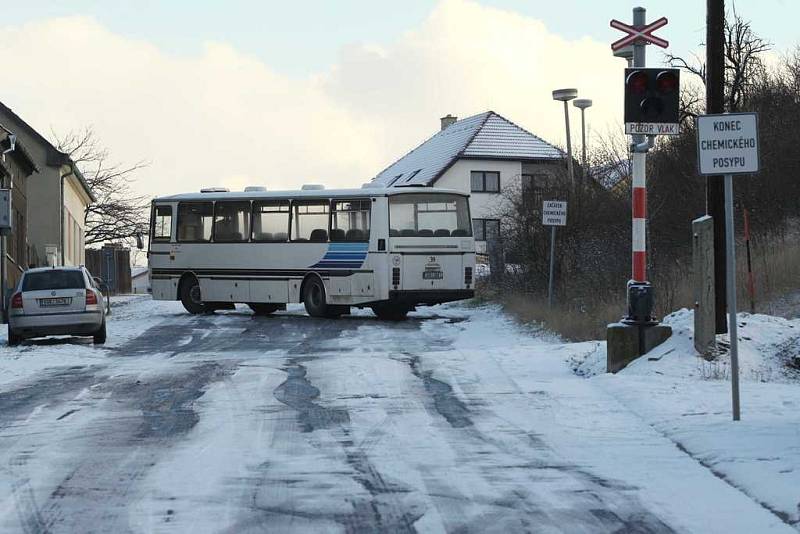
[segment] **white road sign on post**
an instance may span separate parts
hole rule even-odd
[[[542,213],[543,215],[543,225],[548,226],[566,226],[567,208],[567,202],[563,201],[544,201]]]
[[[735,421],[740,420],[739,376],[738,354],[737,315],[735,264],[735,234],[733,196],[733,175],[759,172],[760,167],[758,133],[758,118],[756,113],[731,113],[727,114],[703,115],[697,117],[698,159],[699,173],[705,175],[724,175],[725,201],[727,300],[728,305],[733,417]]]
[[[549,274],[548,301],[548,306],[552,308],[553,298],[554,271],[555,261],[555,246],[556,232],[557,226],[566,226],[567,210],[567,201],[543,201],[542,218],[543,225],[551,227],[550,267]]]
[[[760,168],[758,138],[758,122],[756,113],[731,113],[729,114],[703,115],[697,117],[698,145],[698,162],[700,174],[709,175],[744,174],[758,172]]]

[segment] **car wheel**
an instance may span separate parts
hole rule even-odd
[[[408,307],[396,304],[379,304],[371,306],[372,310],[379,319],[391,321],[400,321],[406,319],[410,310]]]
[[[206,307],[202,300],[201,290],[198,281],[193,275],[182,282],[180,293],[180,299],[185,309],[192,314],[200,314],[206,312]]]
[[[106,341],[106,325],[105,320],[102,324],[100,329],[93,336],[93,340],[94,344],[104,344]]]
[[[14,333],[9,324],[8,331],[8,335],[7,342],[9,346],[14,346],[18,345],[22,342],[24,338]]]
[[[255,315],[269,315],[282,308],[281,304],[259,303],[248,303],[248,305],[251,309]]]
[[[333,318],[338,317],[341,313],[341,307],[335,306],[329,306],[326,302],[326,298],[324,285],[320,279],[316,277],[312,277],[305,283],[303,291],[303,300],[305,308],[308,314],[313,317],[322,317]]]

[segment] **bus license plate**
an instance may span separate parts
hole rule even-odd
[[[443,272],[441,271],[424,271],[423,274],[423,279],[426,280],[439,280],[443,279]]]
[[[71,304],[71,298],[67,297],[61,297],[57,298],[51,298],[39,299],[39,305],[42,307],[46,307],[63,306]]]

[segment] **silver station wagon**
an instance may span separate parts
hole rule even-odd
[[[15,345],[28,338],[59,335],[93,336],[94,343],[101,344],[106,340],[105,308],[102,293],[88,271],[83,267],[48,267],[28,270],[23,275],[18,286],[9,303],[8,344]]]

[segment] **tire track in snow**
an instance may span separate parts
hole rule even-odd
[[[447,382],[433,376],[436,369],[424,370],[420,356],[404,350],[399,356],[389,356],[407,364],[412,375],[421,381],[428,398],[429,412],[444,419],[452,430],[441,432],[465,465],[476,465],[481,471],[488,486],[494,488],[497,497],[485,498],[463,495],[444,479],[424,474],[430,497],[440,506],[447,530],[470,532],[536,531],[546,529],[604,532],[672,533],[673,529],[644,507],[633,494],[638,488],[600,477],[579,466],[565,462],[537,435],[514,428],[507,434],[514,439],[509,442],[484,433],[475,426],[474,417],[499,416],[485,412],[472,414],[468,402],[461,401]],[[564,510],[544,506],[552,492],[551,486],[558,487],[564,497]],[[476,517],[470,514],[476,503],[490,510]],[[502,456],[514,461],[505,465],[498,464],[493,460]],[[440,340],[448,335],[438,327],[435,331]],[[510,382],[521,393],[514,380],[503,371]],[[430,328],[422,335],[430,338]],[[460,522],[457,518],[469,518],[468,522]]]
[[[387,481],[371,461],[365,451],[354,443],[350,436],[350,419],[347,410],[325,407],[313,401],[320,397],[320,392],[306,377],[306,368],[295,360],[290,359],[286,368],[287,379],[275,389],[274,395],[276,399],[298,412],[297,421],[302,432],[310,433],[320,429],[332,429],[338,437],[338,442],[344,451],[346,464],[352,469],[351,477],[371,496],[367,499],[354,496],[349,499],[353,511],[330,514],[303,512],[294,509],[266,506],[258,507],[263,512],[278,515],[300,514],[305,519],[325,519],[332,520],[342,525],[347,533],[376,532],[387,532],[410,533],[416,532],[414,524],[424,513],[424,508],[417,504],[404,502],[397,496],[410,494],[413,490],[403,484]]]
[[[19,453],[13,458],[14,492],[21,523],[26,532],[124,532],[128,530],[127,509],[138,490],[137,485],[170,445],[188,433],[199,420],[191,404],[202,396],[208,384],[224,378],[232,367],[212,363],[196,365],[186,372],[160,376],[147,380],[111,380],[103,384],[99,393],[105,392],[113,412],[92,428],[84,429],[84,448],[78,452],[80,456],[66,459],[75,461],[70,472],[50,493],[45,503],[37,503],[28,485],[28,464],[37,460],[35,451]],[[139,411],[138,415],[127,415]]]

